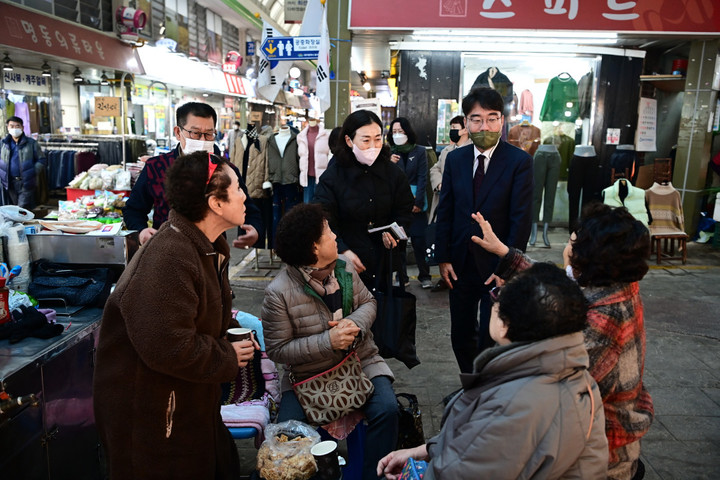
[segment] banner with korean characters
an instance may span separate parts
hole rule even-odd
[[[15,67],[12,71],[2,71],[2,88],[15,93],[35,93],[50,96],[50,77],[43,77],[40,71]]]
[[[56,56],[136,74],[145,74],[144,70],[135,49],[113,36],[72,23],[50,17],[6,3],[0,3],[0,45],[13,47],[52,56]]]
[[[638,32],[691,32],[695,34],[706,33],[716,35],[720,30],[720,11],[717,0],[641,0],[631,1],[609,0],[438,0],[351,0],[349,29],[386,29],[395,30],[429,28],[448,28],[452,29],[475,28],[484,28],[558,30],[588,30]]]

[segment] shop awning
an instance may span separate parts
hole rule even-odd
[[[165,47],[155,47],[147,45],[137,50],[145,70],[145,77],[169,84],[179,85],[184,88],[196,91],[246,97],[254,95],[252,87],[249,81],[243,77],[227,74],[198,61],[191,60],[183,55],[170,52]]]
[[[43,15],[3,2],[0,11],[0,44],[50,56],[54,56],[135,74],[143,74],[143,68],[135,49],[113,36],[76,24],[52,17]]]

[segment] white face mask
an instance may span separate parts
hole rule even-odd
[[[399,133],[396,133],[392,135],[393,141],[396,145],[403,145],[407,143],[408,139],[407,135]]]
[[[200,151],[204,151],[206,152],[213,153],[214,149],[214,142],[212,141],[196,140],[188,138],[185,138],[185,146],[183,149],[183,154],[188,154]]]
[[[353,152],[357,160],[362,164],[366,165],[371,166],[377,158],[382,148],[376,148],[372,147],[364,150],[361,150],[358,146],[353,143]]]
[[[8,133],[14,138],[19,138],[22,134],[23,133],[23,129],[21,128],[10,128],[9,130],[8,128]]]
[[[236,125],[232,128],[236,131],[240,130],[239,129],[239,126]]]

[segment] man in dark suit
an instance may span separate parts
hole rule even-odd
[[[530,234],[532,215],[533,172],[532,159],[526,152],[499,139],[504,121],[503,113],[504,103],[500,94],[489,88],[482,87],[473,90],[463,99],[462,106],[472,144],[457,149],[448,155],[443,173],[437,219],[436,240],[436,255],[443,279],[450,287],[451,341],[461,372],[472,373],[474,359],[479,352],[493,344],[489,334],[489,324],[492,305],[489,294],[490,286],[485,284],[495,270],[498,259],[470,241],[472,235],[482,236],[478,223],[472,220],[471,213],[479,212],[492,224],[498,237],[505,243],[524,251]],[[478,326],[478,305],[480,312],[480,322]]]

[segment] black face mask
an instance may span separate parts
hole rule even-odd
[[[458,143],[460,139],[459,129],[451,129],[449,132],[449,136],[450,140],[454,143]]]

